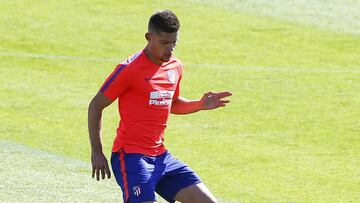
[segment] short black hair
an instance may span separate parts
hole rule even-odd
[[[156,11],[151,17],[150,17],[148,25],[148,32],[154,32],[158,33],[163,32],[171,33],[176,32],[178,31],[180,27],[180,23],[176,15],[171,11],[167,9],[163,10]]]

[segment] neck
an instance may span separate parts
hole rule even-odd
[[[162,65],[162,61],[159,60],[155,58],[151,52],[151,50],[149,46],[150,45],[147,45],[144,50],[145,55],[154,63],[158,65]]]

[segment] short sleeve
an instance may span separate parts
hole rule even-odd
[[[101,92],[107,97],[112,100],[114,100],[121,96],[130,86],[131,77],[130,76],[130,71],[126,64],[119,64],[119,66],[118,64],[112,73],[111,73],[105,81],[100,89]]]

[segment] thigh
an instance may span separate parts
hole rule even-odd
[[[183,203],[214,203],[218,201],[216,199],[206,186],[202,183],[197,183],[199,184],[195,184],[182,189],[176,194],[175,199],[175,200],[179,201]]]
[[[202,182],[198,176],[192,169],[182,162],[174,158],[169,154],[169,158],[165,159],[168,170],[165,170],[165,173],[157,184],[156,187],[156,192],[165,199],[169,202],[174,202],[176,194],[183,189],[188,187],[192,185],[195,185]]]
[[[127,154],[122,151],[118,152],[112,153],[111,162],[113,173],[115,177],[117,182],[121,188],[123,193],[123,198],[125,203],[129,203],[148,202],[146,201],[155,202],[156,200],[155,191],[155,187],[156,181],[154,181],[154,176],[155,176],[152,164],[147,163],[143,158],[142,154]]]

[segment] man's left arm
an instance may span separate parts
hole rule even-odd
[[[227,91],[223,92],[209,92],[204,94],[200,100],[189,100],[183,97],[179,96],[175,98],[172,104],[171,111],[171,113],[176,114],[188,114],[200,111],[201,110],[208,110],[215,109],[219,107],[222,107],[227,106],[225,105],[231,101],[224,99],[232,95],[230,92]]]

